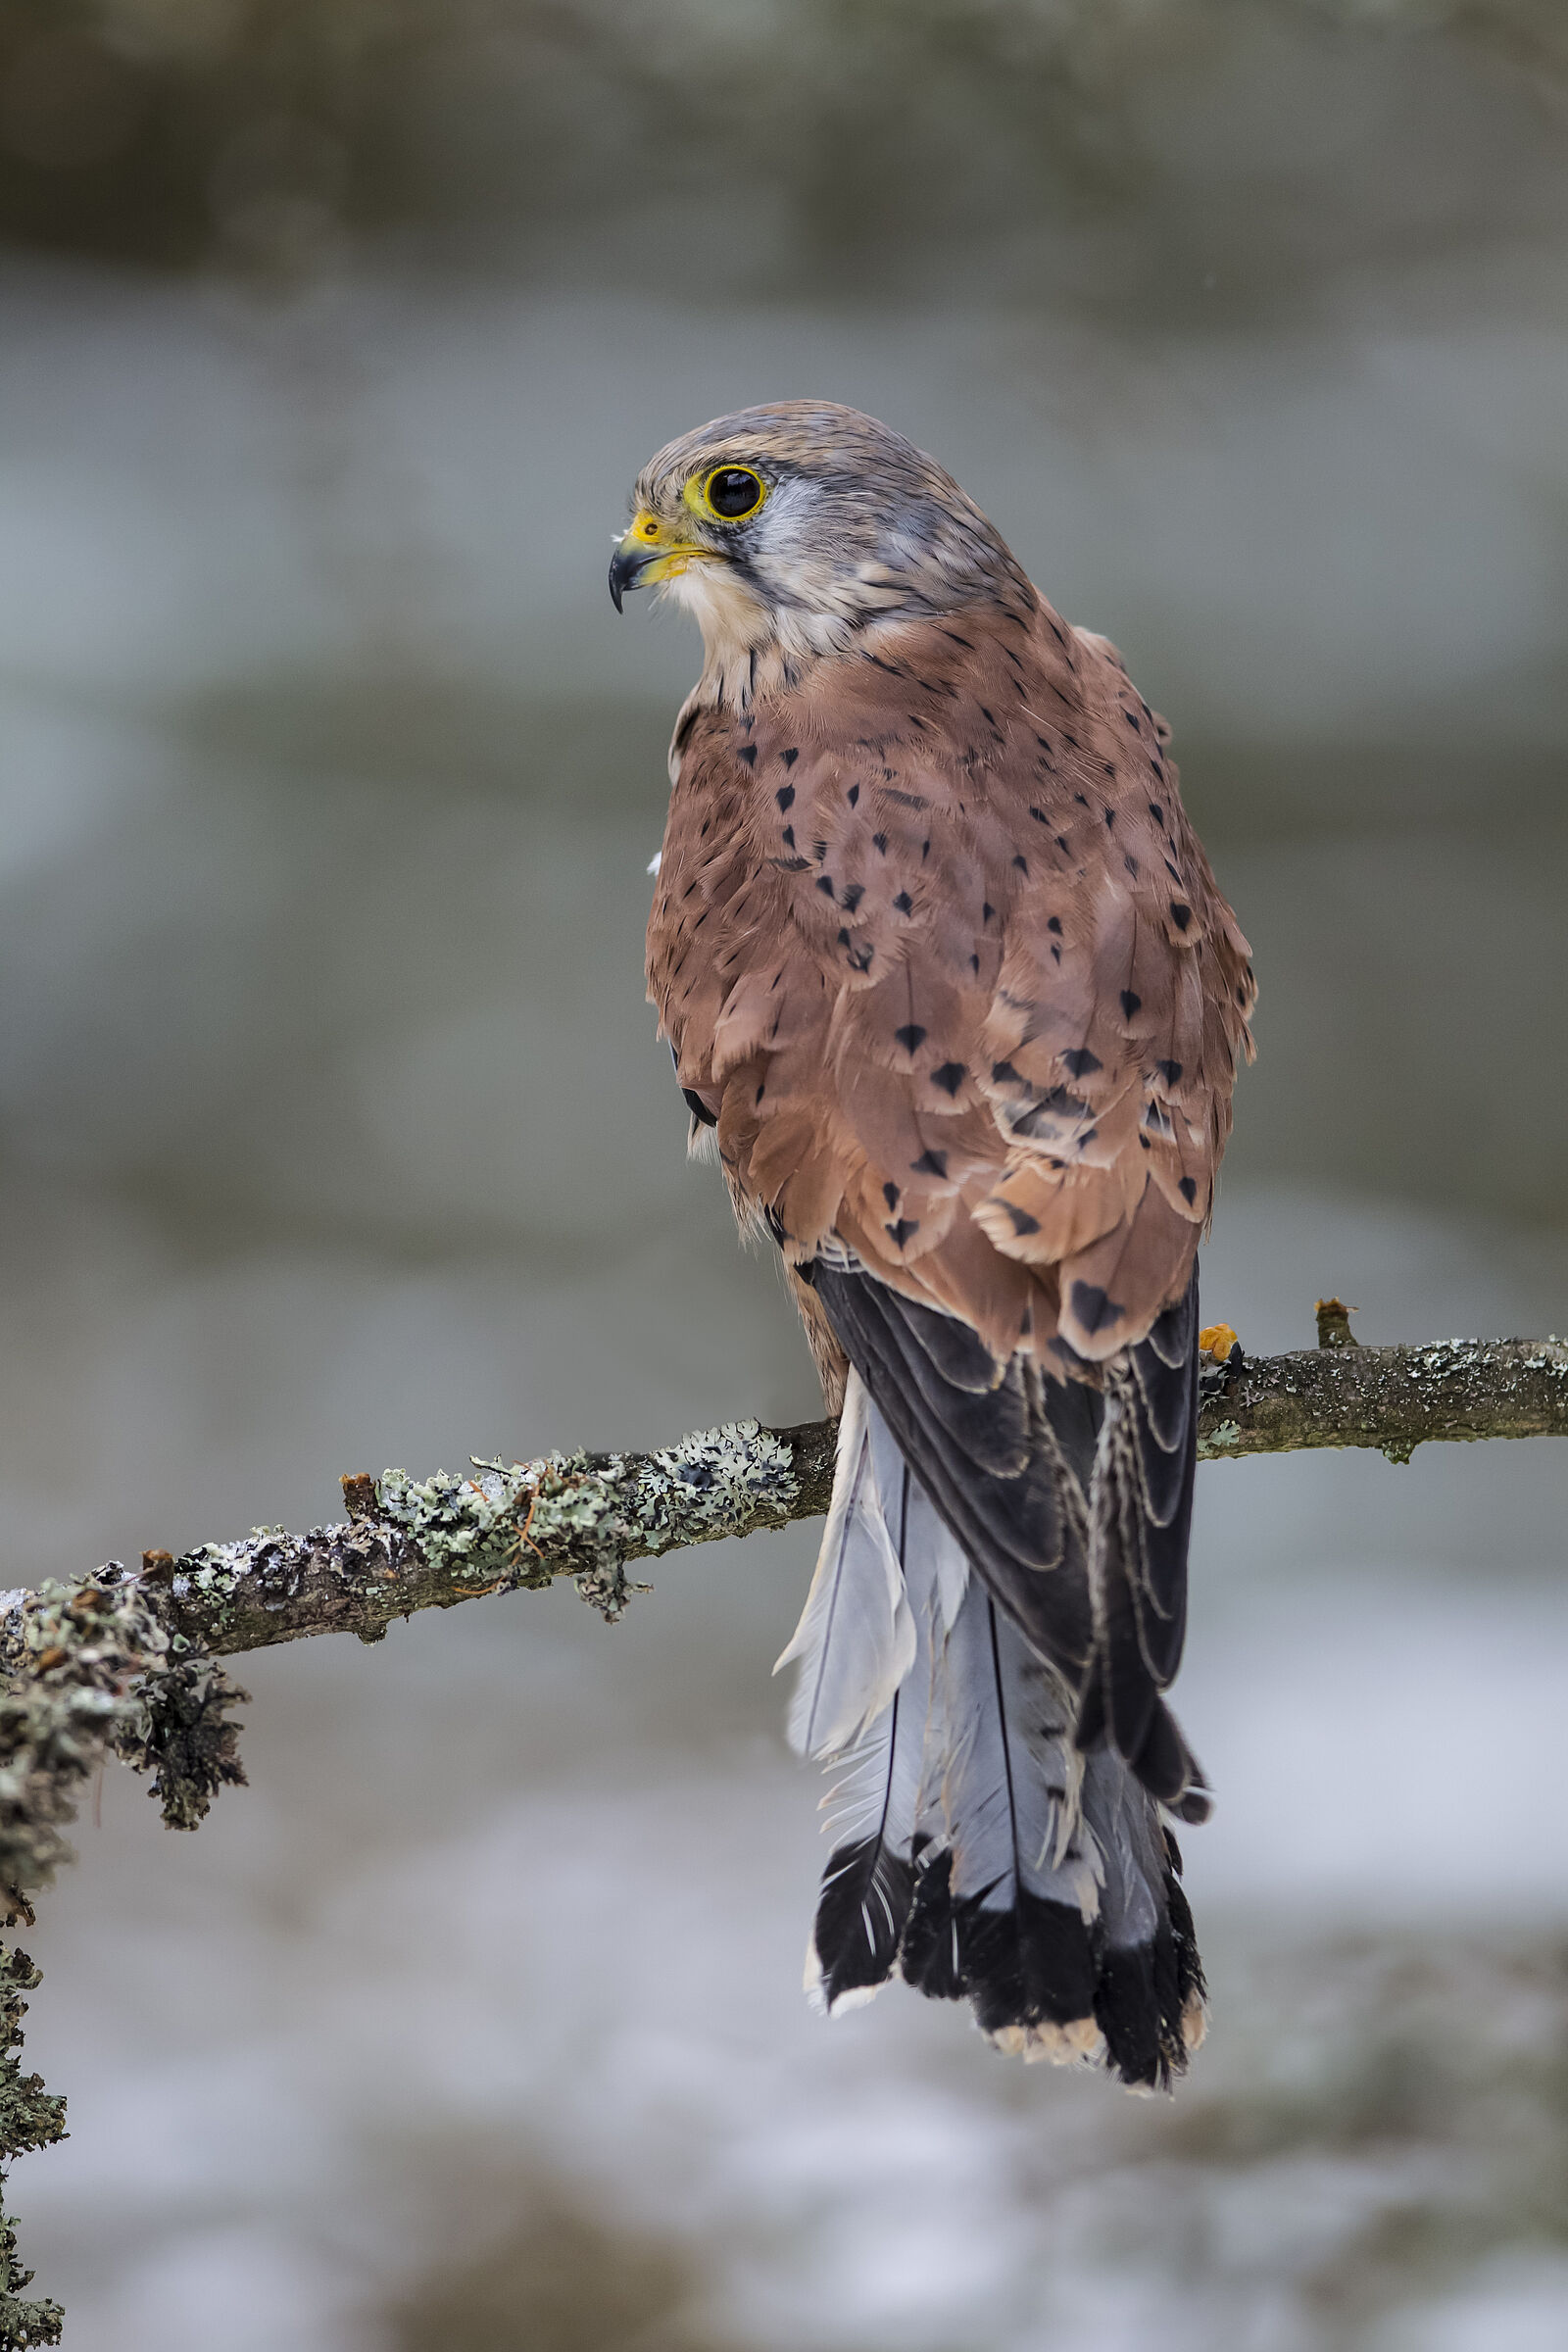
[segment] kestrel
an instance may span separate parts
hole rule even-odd
[[[984,515],[936,463],[869,416],[828,403],[793,402],[731,414],[668,445],[644,469],[610,572],[612,595],[660,582],[700,620],[706,662],[670,744],[671,798],[647,939],[647,981],[699,1139],[714,1143],[739,1219],[779,1250],[840,1428],[832,1509],[804,1616],[784,1658],[798,1661],[792,1741],[836,1768],[837,1830],[811,1935],[807,1984],[830,2012],[868,1998],[896,1970],[926,1995],[966,1999],[994,2043],[1027,2058],[1102,2063],[1132,2085],[1167,2084],[1202,2033],[1204,1986],[1170,1820],[1202,1821],[1209,1797],[1164,1697],[1182,1653],[1198,1408],[1197,1263],[1255,992],[1248,948],[1182,807],[1165,725],[1136,692],[1113,646],[1059,619]]]

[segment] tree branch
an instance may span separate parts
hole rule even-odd
[[[552,1455],[530,1464],[475,1463],[468,1473],[416,1481],[400,1470],[343,1480],[350,1518],[298,1536],[273,1528],[181,1555],[147,1552],[138,1575],[112,1564],[82,1586],[0,1596],[0,1665],[36,1686],[62,1676],[82,1647],[100,1647],[134,1596],[139,1627],[118,1626],[120,1650],[145,1648],[149,1622],[163,1639],[157,1663],[227,1655],[336,1630],[378,1641],[394,1619],[499,1591],[539,1587],[567,1574],[608,1618],[619,1616],[632,1591],[625,1565],[677,1547],[785,1525],[825,1511],[832,1480],[834,1424],[822,1420],[780,1430],[746,1421],[698,1433],[655,1453]],[[1316,1447],[1369,1446],[1404,1462],[1420,1443],[1568,1434],[1568,1346],[1561,1342],[1447,1342],[1422,1348],[1362,1348],[1337,1336],[1318,1349],[1212,1367],[1204,1377],[1199,1453],[1209,1460]]]
[[[1318,1348],[1240,1364],[1205,1394],[1200,1424],[1200,1458],[1212,1459],[1310,1448],[1368,1447],[1403,1464],[1422,1443],[1568,1435],[1568,1344],[1551,1337],[1540,1342],[1452,1340],[1424,1347],[1365,1348],[1336,1334],[1348,1328],[1339,1301],[1318,1305],[1324,1339]]]

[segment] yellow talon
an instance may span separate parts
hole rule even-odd
[[[1220,1365],[1227,1364],[1232,1353],[1239,1346],[1239,1336],[1231,1326],[1224,1322],[1202,1328],[1199,1336],[1199,1350]]]

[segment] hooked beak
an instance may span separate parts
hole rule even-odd
[[[617,546],[609,569],[610,594],[617,612],[622,612],[624,593],[676,575],[694,562],[715,560],[710,550],[679,537],[673,527],[646,510],[641,510]]]

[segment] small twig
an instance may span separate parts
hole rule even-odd
[[[1337,1298],[1319,1298],[1314,1304],[1317,1330],[1317,1345],[1320,1349],[1352,1348],[1358,1345],[1351,1332],[1349,1318],[1353,1309]]]

